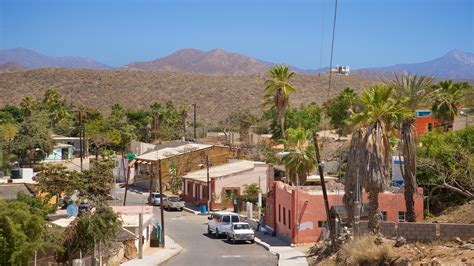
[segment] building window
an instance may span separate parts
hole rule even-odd
[[[387,211],[381,211],[381,215],[382,221],[387,221]]]
[[[428,123],[428,124],[427,128],[429,132],[433,131],[433,124],[432,123]]]
[[[405,212],[399,211],[398,214],[398,222],[403,222],[407,221],[405,219]]]
[[[286,210],[284,206],[283,209],[283,224],[286,225]]]
[[[326,225],[326,221],[318,221],[318,227],[321,228],[325,227]]]
[[[281,222],[281,206],[279,203],[278,208],[278,221]]]
[[[288,210],[288,228],[291,229],[291,210]]]

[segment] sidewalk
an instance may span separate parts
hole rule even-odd
[[[166,249],[158,248],[150,248],[158,250],[152,254],[147,256],[143,256],[143,259],[136,259],[130,260],[120,265],[129,266],[153,266],[158,265],[170,259],[180,253],[183,248],[178,244],[171,238],[167,236],[165,236],[166,245]]]
[[[262,246],[270,252],[278,257],[278,265],[280,266],[303,265],[307,266],[308,265],[305,254],[301,252],[290,246],[290,244],[285,241],[273,236],[256,231],[255,234],[256,239],[255,240],[256,243]]]

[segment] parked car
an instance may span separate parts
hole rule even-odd
[[[231,227],[226,231],[227,240],[230,242],[231,240],[234,244],[238,241],[250,241],[250,243],[254,243],[254,232],[253,230],[248,223],[243,222],[239,222],[237,223],[233,223]]]
[[[214,233],[217,239],[221,236],[226,234],[227,230],[232,226],[232,223],[236,223],[240,222],[240,218],[238,214],[230,212],[220,211],[221,212],[216,212],[212,214],[212,215],[208,217],[208,227],[207,231],[209,235]]]
[[[171,196],[169,196],[163,199],[163,203],[162,205],[164,209],[169,210],[175,209],[178,210],[182,211],[185,205],[185,203],[179,196],[173,195]]]
[[[152,205],[158,206],[156,205],[161,205],[160,193],[156,192],[152,192],[151,195],[151,200],[149,195],[149,198],[148,196],[149,202]],[[166,195],[163,194],[163,202],[166,198]]]

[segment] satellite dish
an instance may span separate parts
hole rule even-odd
[[[78,214],[78,207],[74,204],[70,204],[68,205],[66,210],[67,210],[68,217],[77,216]]]

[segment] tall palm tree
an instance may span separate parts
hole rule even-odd
[[[391,154],[391,144],[389,140],[389,135],[394,124],[407,114],[406,110],[397,102],[392,99],[392,89],[384,85],[376,85],[365,91],[361,96],[362,110],[358,113],[354,114],[351,120],[352,124],[359,128],[361,138],[357,142],[356,160],[348,162],[355,164],[355,167],[361,179],[361,183],[368,195],[369,201],[369,227],[373,233],[378,233],[380,226],[380,216],[377,215],[378,209],[378,194],[388,187],[390,178]]]
[[[444,129],[444,131],[448,131],[452,125],[455,117],[459,115],[460,109],[460,105],[464,90],[470,88],[470,85],[466,82],[454,82],[451,80],[446,81],[442,81],[438,83],[438,89],[436,90],[436,94],[434,102],[432,106],[432,112],[438,119],[442,125]]]
[[[316,163],[314,155],[314,149],[313,145],[308,145],[310,137],[311,131],[300,128],[294,129],[289,127],[288,134],[286,143],[286,154],[282,158],[282,162],[284,163],[287,174],[289,178],[294,185],[298,183],[302,185],[306,182],[307,178],[310,174],[311,171],[315,169]]]
[[[433,91],[433,78],[429,77],[412,75],[395,75],[394,80],[389,84],[393,89],[393,98],[397,101],[403,104],[406,109],[410,112],[407,116],[404,116],[400,122],[399,129],[400,138],[399,147],[400,152],[403,157],[404,163],[400,165],[401,174],[404,180],[404,193],[406,208],[406,217],[408,222],[415,222],[416,218],[414,208],[414,194],[417,188],[416,175],[416,136],[415,131],[416,115],[416,111],[421,105],[425,104],[430,95]]]
[[[276,65],[269,70],[269,79],[265,80],[264,99],[264,103],[262,104],[262,108],[266,108],[268,107],[273,108],[277,111],[278,119],[280,123],[281,132],[283,140],[286,138],[285,129],[285,113],[289,103],[289,94],[296,92],[296,87],[291,83],[291,79],[295,76],[295,72],[289,72],[289,67],[287,66]]]

